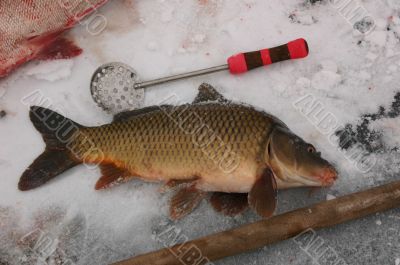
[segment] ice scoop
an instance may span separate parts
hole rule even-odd
[[[91,80],[91,94],[94,100],[103,110],[113,113],[130,110],[141,107],[144,100],[144,88],[169,82],[208,74],[216,72],[228,70],[232,74],[240,74],[259,67],[287,60],[303,58],[307,56],[309,52],[307,43],[304,39],[300,38],[279,46],[256,51],[240,53],[232,56],[227,59],[227,63],[222,65],[190,72],[160,78],[148,81],[140,81],[134,69],[124,63],[116,62],[107,63],[99,67],[94,73]]]

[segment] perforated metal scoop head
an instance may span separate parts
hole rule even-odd
[[[141,88],[135,88],[134,85],[139,81],[136,72],[129,66],[125,64],[117,62],[113,62],[102,65],[98,68],[93,75],[91,81],[91,94],[95,102],[104,110],[110,113],[118,113],[122,111],[132,110],[143,106],[144,98],[144,90]]]

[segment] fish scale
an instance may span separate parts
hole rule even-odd
[[[229,104],[207,103],[209,104],[186,105],[178,107],[171,107],[132,117],[128,119],[97,127],[81,129],[81,133],[73,141],[73,149],[81,150],[78,160],[84,157],[85,161],[93,161],[97,159],[97,154],[92,158],[91,151],[92,146],[87,145],[88,140],[103,152],[105,160],[128,170],[134,175],[145,179],[154,180],[184,179],[196,177],[207,179],[207,175],[218,175],[222,177],[240,176],[244,174],[255,175],[255,171],[258,166],[256,161],[261,161],[265,147],[267,137],[275,121],[267,114],[257,111],[251,107],[235,104]],[[223,168],[234,162],[231,168]],[[233,160],[239,160],[238,164]],[[232,163],[227,159],[232,159]]]

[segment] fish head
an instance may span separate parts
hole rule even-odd
[[[272,168],[276,176],[278,185],[284,188],[306,186],[320,187],[331,186],[337,178],[337,170],[328,161],[321,157],[321,153],[317,152],[316,148],[288,130],[288,129],[282,127],[278,127],[273,130],[267,146],[266,155],[267,162]]]

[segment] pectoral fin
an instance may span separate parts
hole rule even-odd
[[[210,198],[210,202],[213,207],[216,211],[228,216],[234,216],[239,214],[246,210],[248,207],[248,201],[247,197],[248,197],[246,193],[230,193],[214,192]]]
[[[204,197],[205,193],[201,191],[196,189],[194,185],[189,187],[185,187],[181,189],[171,198],[170,205],[170,218],[173,220],[177,220],[185,216],[194,210],[199,204]]]
[[[125,181],[131,177],[132,175],[130,172],[124,169],[119,168],[111,164],[107,164],[105,165],[100,165],[102,176],[97,182],[95,186],[96,191],[97,190],[104,189]]]
[[[266,168],[259,177],[254,184],[251,190],[248,195],[248,201],[251,208],[259,215],[263,217],[268,217],[272,216],[274,212],[276,207],[277,195],[277,186],[275,178],[273,173],[271,169]]]

